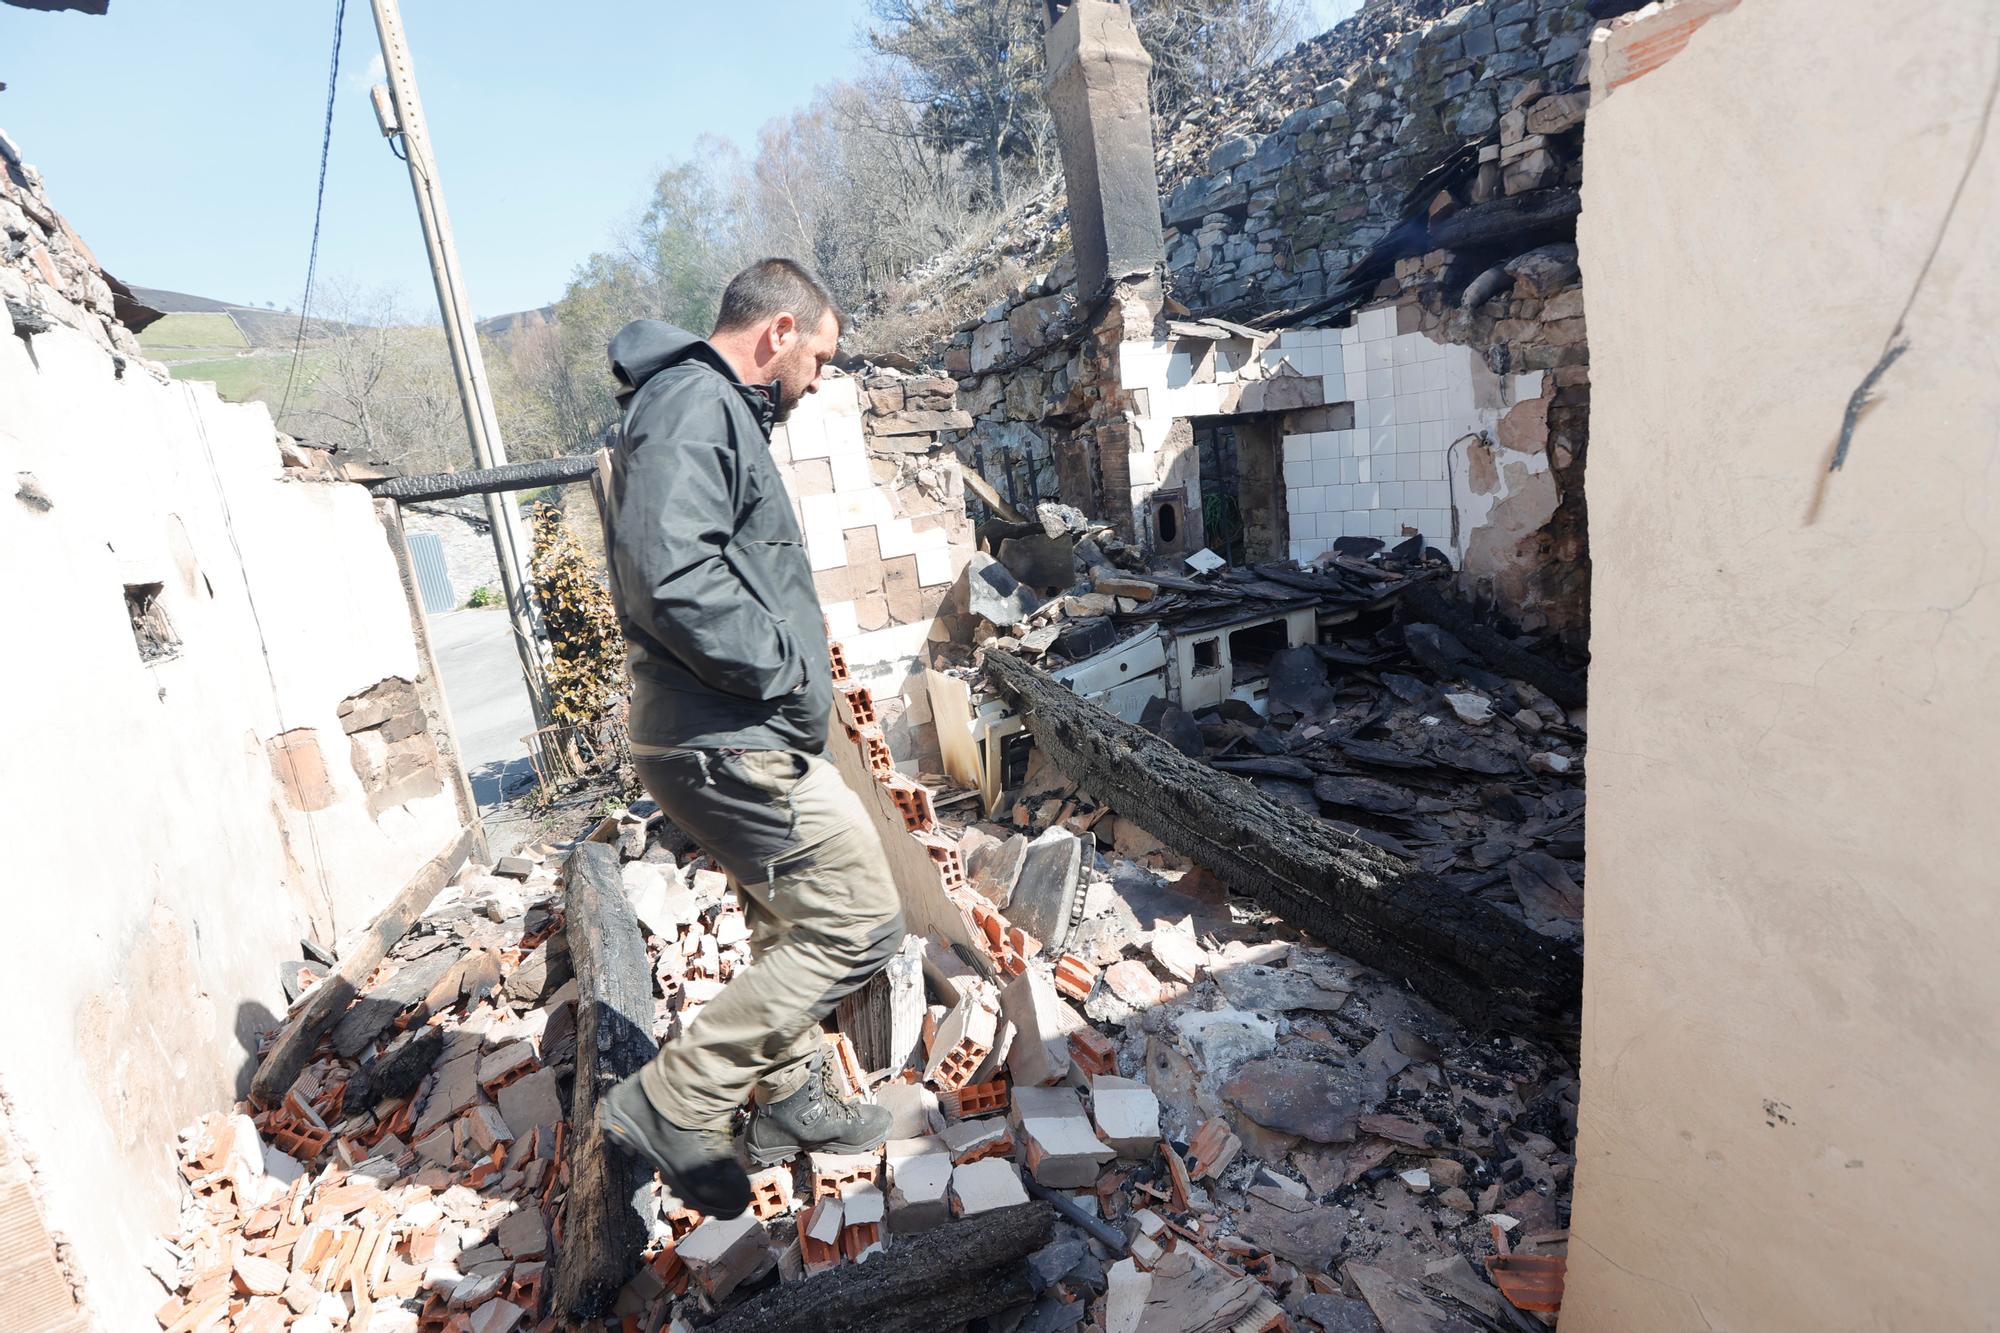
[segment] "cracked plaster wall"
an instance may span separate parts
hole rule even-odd
[[[1761,0],[1704,7],[1712,16],[1663,62],[1646,62],[1591,109],[1581,245],[1591,335],[1595,450],[1588,477],[1593,557],[1589,866],[1579,1162],[1563,1324],[1566,1333],[1803,1329],[1965,1330],[1992,1325],[1991,1240],[2000,1229],[2000,1171],[1984,1148],[2000,1093],[2000,870],[1991,776],[2000,747],[1999,382],[1994,330],[2000,327],[2000,147],[1991,124],[2000,71],[2000,11],[1987,0]],[[1907,305],[1907,350],[1880,379],[1839,473],[1827,468],[1851,395],[1880,358]],[[1686,18],[1669,5],[1607,38],[1635,43]]]
[[[16,947],[0,979],[0,1079],[12,1101],[12,1128],[36,1161],[49,1227],[64,1236],[101,1328],[147,1328],[164,1293],[141,1265],[147,1247],[173,1222],[182,1189],[173,1153],[178,1129],[237,1096],[254,1061],[255,1036],[286,1009],[277,966],[309,935],[325,945],[367,922],[459,825],[450,789],[372,811],[337,709],[387,678],[417,679],[421,666],[398,570],[368,494],[356,485],[301,480],[285,473],[267,409],[221,403],[210,385],[169,382],[159,368],[134,358],[117,365],[103,330],[68,326],[64,306],[47,305],[45,330],[20,337],[11,313],[0,313],[0,564],[9,572],[11,638],[0,662],[10,759],[0,798],[0,838],[9,849],[7,924]],[[152,661],[141,660],[123,590],[152,584],[177,642]]]

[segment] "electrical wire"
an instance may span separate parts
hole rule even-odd
[[[346,0],[336,0],[334,26],[312,233],[305,284],[293,355],[277,420],[283,421],[296,380],[309,314],[314,285],[338,79]]]

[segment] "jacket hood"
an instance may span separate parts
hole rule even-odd
[[[616,398],[621,407],[653,376],[670,367],[690,359],[701,360],[733,382],[737,378],[731,367],[706,340],[662,320],[644,319],[631,322],[618,332],[608,345],[610,362],[619,387]]]

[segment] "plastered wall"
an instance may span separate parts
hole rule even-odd
[[[1759,0],[1719,6],[1691,33],[1669,6],[1605,40],[1641,42],[1654,20],[1668,25],[1668,59],[1601,61],[1628,76],[1592,107],[1580,245],[1591,334],[1595,447],[1587,479],[1593,558],[1589,866],[1581,1116],[1564,1331],[1971,1330],[1995,1326],[1992,1245],[2000,1230],[2000,1170],[1989,1147],[2000,1083],[2000,826],[1994,799],[2000,672],[2000,356],[2000,146],[1989,135],[2000,62],[2000,11],[1987,0]],[[1908,348],[1880,376],[1839,473],[1826,471],[1854,392],[1897,336]]]
[[[0,772],[0,820],[8,959],[0,977],[0,1080],[52,1229],[65,1237],[101,1328],[144,1329],[163,1294],[141,1265],[154,1236],[172,1226],[180,1196],[174,1135],[201,1113],[232,1103],[253,1059],[254,1034],[285,1011],[278,962],[298,956],[301,936],[328,946],[369,920],[460,827],[451,779],[414,784],[430,794],[391,804],[370,797],[340,704],[392,677],[415,681],[422,671],[403,588],[381,523],[360,486],[289,478],[265,408],[222,404],[210,385],[171,383],[68,326],[21,336],[0,316],[0,568],[8,571],[7,630],[0,656],[8,760]],[[144,661],[123,590],[152,583],[177,646]]]

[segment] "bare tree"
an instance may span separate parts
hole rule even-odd
[[[936,147],[962,150],[986,173],[986,203],[996,207],[1005,196],[1005,163],[1029,153],[1035,137],[1031,122],[1047,116],[1041,93],[1039,0],[873,0],[875,24],[866,31],[872,49],[898,62],[910,102],[923,107],[922,124]]]
[[[1304,0],[1133,0],[1134,22],[1154,62],[1151,92],[1155,117],[1169,123],[1188,108],[1278,56],[1299,40],[1305,16]]]
[[[306,391],[280,427],[366,460],[417,473],[470,464],[462,408],[441,327],[411,324],[395,288],[362,289],[337,279],[323,286],[305,357]]]

